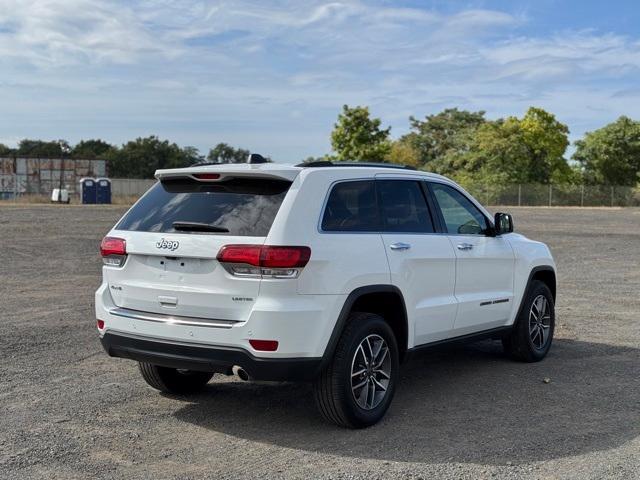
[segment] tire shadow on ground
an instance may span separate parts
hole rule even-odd
[[[391,407],[383,421],[367,429],[354,431],[339,428],[324,422],[316,412],[310,384],[223,382],[212,381],[205,392],[189,399],[174,415],[181,421],[247,440],[295,449],[349,457],[423,463],[466,462],[498,465],[539,461],[613,448],[640,435],[640,379],[637,374],[640,353],[638,349],[556,338],[549,356],[544,361],[533,364],[513,362],[505,357],[498,342],[488,342],[436,351],[414,357],[402,370],[402,378]]]

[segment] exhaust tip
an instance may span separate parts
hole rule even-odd
[[[250,376],[248,374],[242,367],[238,366],[234,366],[232,370],[234,374],[238,376],[241,380],[245,381],[249,381],[250,380]]]

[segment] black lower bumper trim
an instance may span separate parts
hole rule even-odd
[[[167,367],[203,371],[230,373],[232,366],[241,366],[253,380],[275,381],[306,381],[314,379],[318,375],[321,362],[321,358],[260,358],[241,348],[213,347],[190,344],[165,342],[137,336],[108,332],[101,339],[101,343],[108,354],[113,357],[120,357]]]

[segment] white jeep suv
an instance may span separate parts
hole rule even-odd
[[[313,381],[318,408],[328,420],[347,427],[365,427],[381,419],[392,401],[402,362],[415,352],[445,342],[484,338],[500,339],[510,356],[528,362],[541,360],[549,351],[554,330],[555,265],[547,246],[514,233],[510,215],[498,213],[494,217],[458,185],[442,176],[386,164],[316,162],[295,166],[272,164],[210,165],[156,171],[158,182],[132,207],[102,241],[103,281],[95,295],[97,324],[102,344],[109,355],[137,360],[143,377],[150,386],[165,392],[186,393],[201,389],[215,374],[236,374],[245,380]]]

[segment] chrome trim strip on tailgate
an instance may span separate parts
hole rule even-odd
[[[196,317],[175,316],[169,315],[146,312],[118,307],[107,309],[111,315],[138,320],[177,325],[190,326],[220,328],[231,328],[234,324],[241,323],[241,321],[232,320],[212,319]]]

